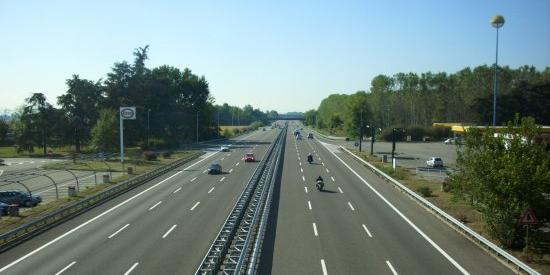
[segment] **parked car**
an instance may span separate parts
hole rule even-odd
[[[308,138],[309,139],[313,139],[313,133],[308,133],[307,139]]]
[[[37,205],[42,202],[42,198],[40,196],[32,195],[32,196],[25,192],[18,190],[9,190],[5,191],[0,191],[0,202],[2,202],[8,204],[15,204],[27,207],[33,207]]]
[[[448,145],[453,144],[454,144],[454,140],[450,138],[448,140],[447,138],[444,142],[444,144],[450,144]]]
[[[255,157],[253,153],[246,153],[244,157],[243,158],[245,162],[254,162],[256,161]]]
[[[230,150],[230,149],[228,145],[222,145],[220,149],[220,151],[225,152],[229,152]]]
[[[5,203],[0,202],[0,216],[5,215],[9,214],[8,213],[8,209],[9,205]]]
[[[441,158],[439,157],[431,157],[426,163],[427,167],[433,168],[438,167],[443,167],[443,162]]]
[[[207,169],[208,174],[221,174],[222,172],[222,167],[220,163],[215,162],[215,163],[210,164]]]

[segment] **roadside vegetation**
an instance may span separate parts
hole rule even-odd
[[[458,147],[457,171],[447,181],[441,182],[418,177],[410,170],[398,166],[394,172],[389,163],[382,163],[380,159],[365,152],[353,151],[359,156],[399,181],[488,239],[525,261],[544,274],[550,274],[550,238],[543,231],[550,228],[550,146],[547,140],[541,140],[540,127],[536,125],[533,118],[517,119],[509,123],[506,129],[495,137],[495,133],[491,128],[473,130],[465,135],[464,144]],[[528,228],[517,224],[523,212],[529,208],[533,209],[539,223]],[[527,230],[529,230],[528,242],[526,242]]]
[[[0,157],[30,156],[90,152],[116,152],[119,145],[119,126],[118,108],[122,106],[136,106],[136,120],[125,120],[124,145],[138,147],[146,150],[176,148],[184,144],[195,142],[197,137],[197,119],[199,140],[206,140],[220,137],[222,133],[216,125],[231,125],[255,128],[278,116],[276,111],[262,111],[249,105],[239,107],[226,104],[217,105],[210,92],[208,82],[205,77],[196,75],[188,68],[181,69],[167,65],[149,68],[144,64],[148,59],[149,46],[135,49],[133,62],[122,61],[114,63],[111,71],[106,73],[106,78],[95,81],[84,79],[75,74],[65,81],[68,91],[56,98],[57,108],[41,93],[34,93],[14,112],[0,114]],[[238,134],[240,130],[225,131],[226,136]],[[71,151],[66,151],[65,147],[71,147]]]
[[[368,91],[358,91],[352,94],[333,94],[322,100],[318,108],[307,111],[304,115],[304,124],[314,127],[324,134],[354,138],[359,136],[359,130],[362,120],[364,136],[370,136],[371,130],[367,125],[377,129],[376,134],[389,141],[392,127],[406,129],[405,134],[401,134],[396,138],[401,141],[409,134],[413,141],[420,140],[425,136],[438,140],[451,136],[450,131],[443,128],[432,128],[433,122],[485,125],[490,124],[492,117],[493,87],[493,66],[482,65],[474,68],[466,68],[452,74],[427,72],[422,74],[410,73],[398,73],[392,76],[379,75],[374,78]],[[499,68],[498,123],[514,120],[515,113],[519,113],[523,116],[533,116],[538,124],[550,125],[550,67],[540,71],[531,66],[524,66],[514,69],[506,66]],[[378,129],[383,129],[381,134]]]

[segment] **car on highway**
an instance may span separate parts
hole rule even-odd
[[[313,139],[313,133],[308,133],[307,139],[308,138],[309,139]]]
[[[223,152],[229,152],[230,150],[229,146],[227,145],[223,145],[220,147],[220,151]]]
[[[244,157],[243,158],[244,161],[247,162],[254,162],[256,161],[255,157],[253,153],[246,153]]]
[[[22,206],[29,207],[33,207],[37,205],[42,202],[42,197],[35,195],[30,195],[29,193],[18,190],[6,190],[4,191],[0,191],[0,202],[8,204],[16,204]]]
[[[222,172],[222,167],[220,163],[216,162],[215,162],[211,164],[210,164],[207,169],[208,174],[221,174]]]
[[[5,203],[0,202],[0,216],[5,215],[9,214],[8,213],[8,209],[9,205]]]
[[[432,157],[427,161],[426,162],[426,166],[430,168],[441,167],[443,167],[443,160],[439,157]]]

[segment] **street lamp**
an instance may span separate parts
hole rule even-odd
[[[494,67],[494,88],[493,109],[493,119],[492,123],[494,128],[496,125],[496,101],[498,89],[497,78],[498,55],[498,34],[499,34],[498,30],[504,25],[505,21],[504,17],[501,15],[495,15],[491,20],[491,24],[495,29],[496,27],[496,59]]]
[[[196,114],[196,141],[198,145],[199,142],[199,111],[197,111]]]
[[[146,145],[148,150],[149,148],[149,143],[150,127],[150,113],[151,109],[148,109],[147,114],[147,140]]]

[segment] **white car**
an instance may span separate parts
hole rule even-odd
[[[450,139],[446,139],[444,142],[444,144],[453,144],[454,143],[453,139],[449,138]]]
[[[426,163],[427,167],[433,168],[438,167],[443,167],[443,162],[441,158],[439,157],[431,157]]]
[[[225,152],[229,152],[230,150],[230,149],[228,145],[222,145],[220,149],[220,151]]]

